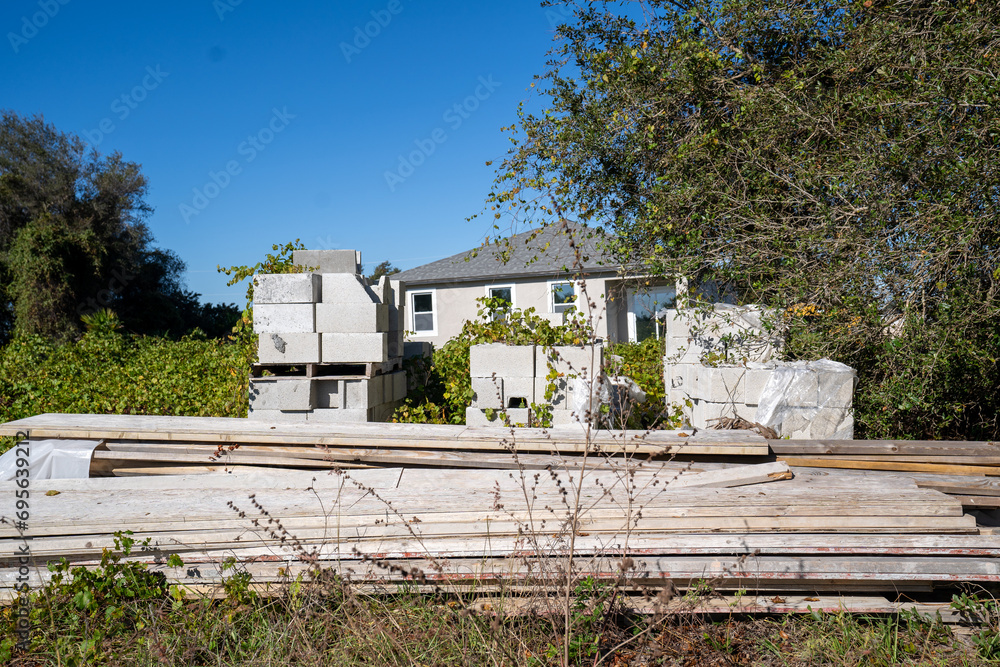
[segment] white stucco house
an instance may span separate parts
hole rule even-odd
[[[477,248],[396,274],[392,278],[406,282],[406,317],[410,340],[431,342],[436,348],[459,333],[465,321],[476,318],[479,298],[489,296],[505,299],[518,309],[535,308],[536,315],[561,323],[567,311],[575,307],[587,312],[579,298],[583,291],[596,306],[592,315],[597,336],[610,342],[635,341],[661,335],[663,323],[653,315],[674,305],[677,285],[670,283],[629,276],[609,254],[601,250],[601,230],[575,225],[551,225],[539,231],[521,233],[510,238],[510,252],[506,262],[497,257],[494,248]],[[570,244],[571,236],[582,251],[582,267],[574,267],[574,251]]]

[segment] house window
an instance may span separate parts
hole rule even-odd
[[[629,339],[634,342],[641,342],[651,337],[660,338],[664,335],[664,324],[665,310],[674,307],[677,291],[675,286],[655,286],[628,291],[628,317]]]
[[[490,298],[500,299],[505,302],[510,306],[513,306],[513,286],[508,285],[506,286],[487,287],[487,293]]]
[[[564,322],[567,314],[575,309],[576,299],[576,290],[573,282],[566,281],[562,282],[550,283],[550,311],[553,313],[562,313]]]
[[[436,324],[435,295],[434,291],[427,291],[423,292],[411,292],[410,297],[412,330],[417,334],[430,335],[436,335]]]

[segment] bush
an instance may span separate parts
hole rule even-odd
[[[460,334],[435,351],[431,362],[421,358],[407,360],[404,366],[408,372],[409,389],[405,405],[397,410],[393,418],[394,422],[465,424],[465,409],[471,404],[473,395],[470,373],[469,350],[472,345],[501,342],[512,345],[582,345],[591,343],[594,339],[592,329],[581,319],[573,319],[563,325],[555,325],[536,315],[533,307],[526,310],[512,309],[509,303],[500,299],[483,297],[477,300],[480,305],[476,320],[466,321]]]
[[[109,328],[95,329],[74,342],[56,343],[42,336],[28,335],[18,337],[0,350],[0,422],[46,413],[141,414],[244,417],[247,412],[246,378],[250,372],[238,345],[194,333],[179,340],[123,334]]]

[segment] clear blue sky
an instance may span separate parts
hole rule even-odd
[[[404,270],[474,247],[492,231],[489,220],[464,221],[481,210],[494,173],[484,162],[502,158],[510,143],[500,127],[515,122],[518,102],[529,99],[532,76],[543,71],[553,34],[555,11],[540,7],[537,0],[504,0],[500,2],[377,0],[279,2],[260,0],[179,0],[168,3],[67,0],[6,0],[0,7],[0,106],[24,115],[41,114],[62,131],[78,134],[106,153],[119,150],[126,159],[140,163],[150,183],[148,202],[156,209],[147,222],[159,246],[173,250],[188,264],[187,285],[206,301],[243,303],[243,288],[228,288],[215,266],[255,263],[275,244],[300,238],[308,247],[361,249],[366,267],[387,259]]]

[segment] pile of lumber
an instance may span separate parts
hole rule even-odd
[[[786,462],[796,470],[813,475],[822,473],[847,479],[874,475],[882,479],[906,478],[914,480],[919,487],[941,491],[953,495],[966,507],[987,510],[1000,509],[1000,442],[873,440],[866,441],[840,440],[768,440],[769,445],[777,460]]]
[[[260,586],[273,586],[317,566],[334,571],[357,585],[384,589],[398,586],[488,591],[532,586],[559,579],[569,566],[579,575],[621,581],[635,591],[671,586],[682,589],[706,580],[720,591],[744,589],[781,596],[923,593],[965,582],[989,587],[1000,583],[1000,539],[965,511],[968,496],[1000,497],[1000,489],[987,477],[865,467],[868,463],[919,464],[895,457],[948,456],[954,460],[960,445],[935,456],[933,444],[771,441],[744,431],[586,433],[578,428],[543,430],[397,424],[287,424],[232,419],[85,415],[43,415],[0,426],[0,435],[19,434],[32,442],[48,439],[88,440],[97,444],[90,479],[33,481],[27,530],[0,523],[1,554],[13,554],[27,541],[33,562],[29,585],[40,586],[49,576],[44,563],[64,558],[74,565],[97,567],[104,549],[114,547],[116,531],[129,530],[144,547],[128,555],[192,590],[213,590],[234,573],[223,565],[234,556]],[[16,557],[0,555],[0,595],[10,595],[18,573]],[[972,443],[963,450],[976,459],[986,457],[986,443]],[[15,483],[0,481],[0,492],[14,498]],[[167,565],[171,554],[181,556],[183,568]],[[897,604],[878,597],[875,606]]]

